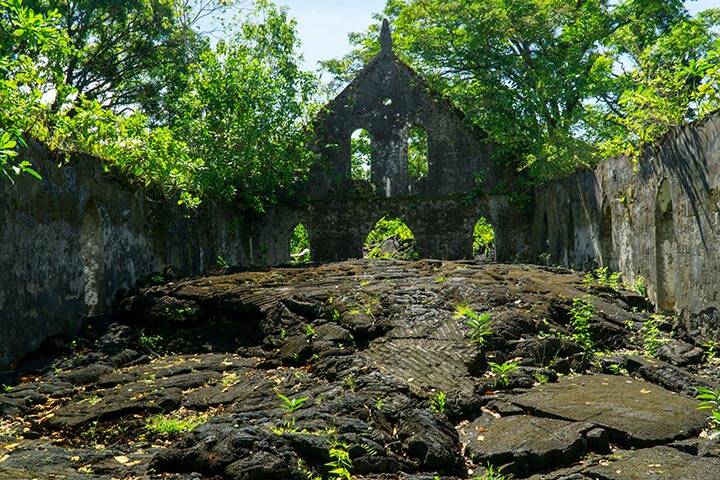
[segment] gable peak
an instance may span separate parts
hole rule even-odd
[[[386,17],[383,21],[380,36],[381,53],[392,53],[393,49],[393,43],[389,21]]]

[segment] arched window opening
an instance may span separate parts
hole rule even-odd
[[[427,133],[422,127],[414,126],[409,129],[408,136],[408,173],[411,179],[418,180],[426,177],[429,171],[428,150],[428,138]]]
[[[368,235],[365,242],[364,249],[364,258],[411,260],[419,258],[417,247],[413,233],[407,225],[401,220],[397,218],[390,218],[382,217],[375,225]]]
[[[675,279],[676,246],[673,213],[673,206],[670,188],[668,181],[663,181],[659,189],[656,203],[655,220],[656,259],[657,285],[657,308],[662,311],[670,311],[674,310],[676,302],[675,294],[676,290]]]
[[[103,285],[104,277],[104,245],[102,227],[102,220],[98,209],[92,201],[87,203],[80,230],[80,254],[83,270],[83,298],[86,314],[91,316],[100,314],[104,306],[105,297]]]
[[[300,222],[294,229],[291,235],[290,242],[290,255],[292,264],[304,264],[312,262],[312,256],[310,246],[309,234],[305,226]]]
[[[356,180],[371,181],[371,176],[372,144],[371,137],[367,130],[363,129],[358,129],[351,135],[351,175],[352,179]]]
[[[480,260],[489,261],[495,261],[495,232],[492,226],[485,217],[481,217],[475,225],[473,231],[473,257]]]
[[[613,232],[612,211],[609,205],[606,205],[603,210],[602,219],[602,224],[600,234],[601,263],[603,267],[611,267],[614,249],[613,242]]]

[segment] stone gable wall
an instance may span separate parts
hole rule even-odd
[[[466,122],[463,114],[448,101],[432,91],[424,80],[392,52],[389,27],[385,22],[381,36],[382,50],[339,95],[324,108],[316,122],[316,150],[320,159],[311,173],[308,191],[309,207],[297,217],[309,230],[316,261],[334,261],[362,257],[362,247],[368,233],[378,219],[385,215],[402,219],[413,232],[421,255],[427,258],[456,260],[472,258],[472,229],[481,216],[492,223],[498,238],[496,254],[498,260],[526,258],[529,252],[529,215],[510,200],[515,172],[498,164],[492,157],[494,146],[483,133]],[[371,177],[370,182],[351,178],[351,136],[358,129],[365,129],[371,137]],[[415,181],[408,173],[408,135],[412,127],[422,127],[428,138],[428,175]]]

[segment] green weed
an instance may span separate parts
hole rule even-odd
[[[644,322],[639,332],[642,340],[643,350],[646,356],[653,357],[657,355],[657,352],[664,342],[664,341],[661,337],[661,332],[659,325],[665,322],[665,317],[658,314],[652,314]]]
[[[620,365],[616,363],[608,366],[608,368],[612,374],[617,375],[622,375],[627,373],[627,370],[625,369]]]
[[[228,269],[230,266],[228,262],[221,256],[217,254],[216,259],[216,266],[222,269]]]
[[[297,432],[296,424],[296,420],[294,413],[301,408],[308,401],[308,397],[296,398],[292,399],[278,392],[275,393],[281,401],[281,407],[285,412],[287,418],[280,427],[270,427],[271,431],[277,435],[281,435],[287,432]]]
[[[715,390],[705,387],[696,387],[697,395],[697,399],[701,401],[699,409],[709,411],[710,417],[710,423],[712,428],[720,433],[720,389]]]
[[[647,292],[647,284],[646,279],[642,276],[638,276],[635,280],[633,286],[633,290],[638,294],[647,299],[648,290]]]
[[[492,373],[496,376],[496,385],[506,387],[509,383],[510,378],[513,373],[519,368],[519,362],[515,361],[507,361],[501,364],[493,362],[489,362],[488,364]]]
[[[608,267],[602,267],[586,274],[583,279],[583,283],[588,286],[597,285],[597,286],[610,288],[616,291],[620,290],[622,286],[622,273],[618,272],[611,272]]]
[[[145,426],[145,430],[159,436],[172,436],[192,431],[200,425],[207,421],[206,416],[196,415],[192,415],[182,418],[169,415],[156,415],[147,419]]]
[[[443,391],[438,391],[431,400],[430,405],[431,409],[437,413],[441,414],[445,413],[447,398],[447,394]]]
[[[496,468],[492,465],[488,464],[485,468],[484,474],[480,476],[476,476],[471,480],[511,480],[513,476],[509,475],[505,475],[501,473],[501,469]]]
[[[222,380],[222,384],[224,388],[228,388],[238,383],[239,379],[238,374],[235,372],[230,373],[228,372],[224,372],[223,375]]]
[[[308,396],[304,397],[292,399],[280,393],[275,393],[281,401],[281,409],[285,410],[286,414],[292,414],[301,408],[308,401]]]
[[[139,337],[139,342],[142,346],[151,350],[158,350],[163,340],[163,337],[159,335],[146,335],[143,330]]]
[[[716,341],[706,341],[702,346],[705,351],[705,358],[708,363],[712,363],[718,357],[718,353],[720,350],[720,342]]]
[[[101,402],[102,398],[96,395],[93,396],[89,397],[88,397],[78,402],[77,401],[78,405],[86,403],[90,406],[94,406]]]
[[[588,299],[575,298],[572,307],[570,310],[571,326],[572,328],[571,339],[583,348],[587,352],[592,352],[594,349],[594,344],[590,328],[589,321],[596,312],[595,306]]]
[[[333,475],[333,480],[353,480],[350,471],[352,468],[352,462],[346,444],[338,442],[334,442],[329,450],[329,454],[331,461],[325,465],[330,468],[329,474]]]
[[[544,252],[538,256],[538,261],[540,265],[549,266],[550,266],[552,261],[552,257],[550,253],[546,252]]]
[[[344,384],[351,392],[355,392],[357,388],[356,378],[353,374],[349,374],[344,380]]]
[[[315,330],[312,324],[306,324],[304,328],[304,332],[306,337],[310,339],[311,338],[315,336]]]
[[[456,306],[454,318],[460,318],[465,320],[465,325],[469,328],[468,337],[471,343],[480,346],[485,345],[487,337],[493,334],[491,314],[488,311],[481,314],[476,313],[470,306],[460,304]]]

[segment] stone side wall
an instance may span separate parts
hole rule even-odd
[[[537,190],[533,226],[533,244],[535,257],[548,253],[553,263],[586,268],[603,265],[622,272],[627,282],[632,282],[641,276],[647,281],[650,298],[662,310],[676,312],[694,329],[720,332],[720,257],[717,252],[720,241],[720,115],[714,115],[706,120],[674,130],[657,146],[648,150],[637,166],[625,159],[606,160],[593,171],[584,172]]]
[[[239,212],[207,206],[195,212],[168,203],[150,200],[143,189],[129,185],[114,175],[104,172],[98,160],[81,155],[60,168],[48,152],[36,144],[27,153],[43,177],[41,182],[24,175],[14,183],[0,180],[0,372],[24,354],[35,350],[47,336],[73,333],[84,317],[106,311],[118,291],[129,288],[139,278],[169,266],[180,276],[198,275],[215,267],[218,254],[232,265],[266,265],[282,263],[289,253],[263,239],[274,237],[274,228],[278,215],[271,214],[262,222],[244,222]]]

